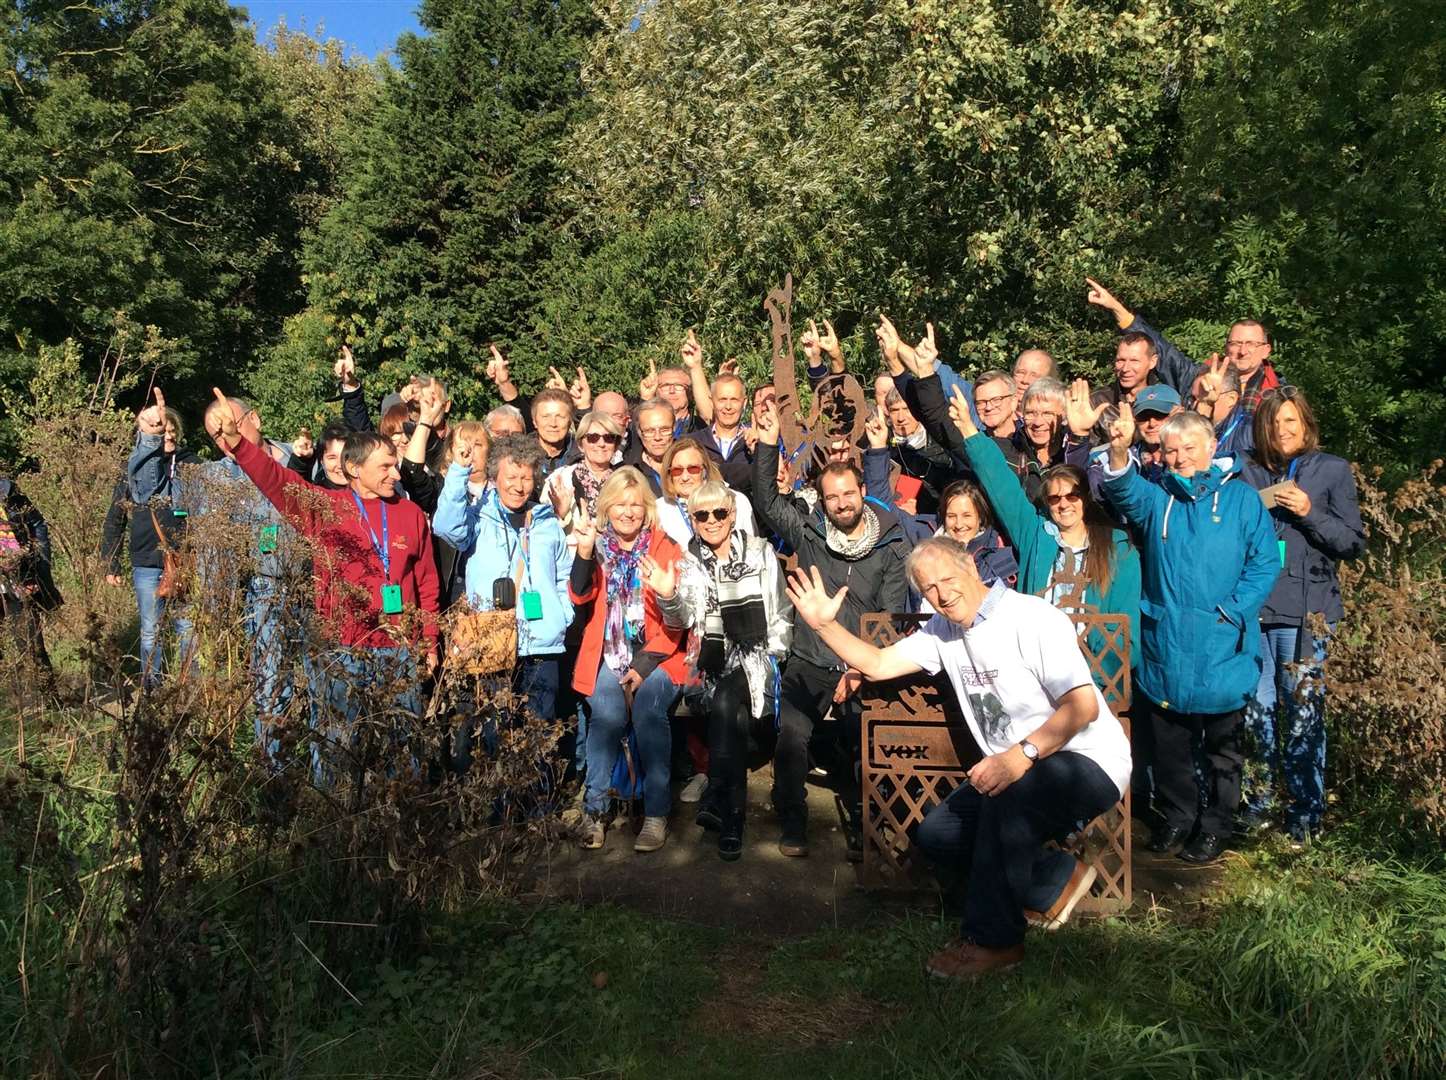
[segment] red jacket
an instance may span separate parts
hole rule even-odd
[[[350,488],[334,490],[310,484],[243,439],[233,451],[234,459],[259,490],[302,533],[313,538],[317,612],[342,645],[381,648],[400,644],[385,628],[422,614],[420,631],[428,649],[436,645],[439,580],[433,555],[431,523],[414,503],[401,498],[362,500],[371,532],[363,524]],[[403,603],[402,615],[383,615],[380,589],[387,581],[371,535],[382,538],[381,508],[385,501],[392,584],[400,585]],[[415,623],[410,630],[415,644]]]
[[[605,573],[594,560],[585,560],[594,567],[588,586],[580,593],[574,586],[577,576],[569,584],[569,594],[579,615],[587,607],[586,622],[573,677],[573,688],[580,694],[589,695],[594,691],[597,674],[601,666],[607,606],[605,602],[597,602],[605,582]],[[655,592],[644,587],[644,640],[640,650],[662,657],[659,664],[678,686],[683,686],[688,676],[686,652],[687,630],[665,626]],[[652,531],[649,555],[662,565],[676,565],[682,558],[681,549],[656,524]],[[638,671],[645,676],[651,672]]]

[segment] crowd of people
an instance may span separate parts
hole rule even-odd
[[[394,392],[369,395],[348,349],[335,364],[341,415],[315,436],[272,442],[254,405],[216,390],[202,422],[219,455],[198,466],[162,393],[137,416],[137,440],[105,525],[111,584],[123,585],[126,545],[140,617],[140,671],[147,687],[164,677],[160,633],[170,601],[157,596],[166,550],[180,543],[217,485],[234,493],[225,513],[255,540],[258,560],[243,589],[259,751],[274,755],[276,728],[304,678],[318,729],[341,739],[365,701],[383,695],[403,738],[445,656],[444,612],[514,611],[517,647],[505,677],[535,717],[564,722],[581,795],[575,834],[586,849],[605,847],[620,756],[637,776],[643,812],[636,852],[664,847],[680,800],[728,861],[744,854],[748,768],[770,758],[778,851],[794,859],[809,855],[807,785],[823,781],[837,794],[847,859],[861,856],[859,684],[920,673],[946,674],[983,757],[913,837],[964,911],[964,939],[929,962],[936,975],[974,975],[1017,963],[1026,926],[1058,927],[1090,888],[1094,870],[1045,843],[1077,830],[1133,787],[1135,811],[1151,823],[1150,850],[1208,864],[1238,837],[1279,826],[1298,844],[1320,830],[1325,806],[1324,659],[1342,608],[1335,568],[1365,546],[1349,464],[1323,451],[1311,403],[1276,372],[1267,328],[1247,318],[1233,324],[1222,354],[1198,364],[1095,281],[1086,300],[1113,315],[1119,335],[1108,385],[1065,380],[1048,350],[1026,348],[1011,369],[965,376],[939,359],[932,326],[913,344],[881,317],[872,409],[856,440],[823,439],[811,456],[785,444],[773,384],[749,387],[728,360],[710,380],[701,342],[689,331],[676,366],[650,371],[636,387],[594,391],[582,366],[528,398],[513,381],[507,356],[493,346],[485,370],[500,403],[479,420],[456,418],[444,383],[418,376]],[[1068,613],[1083,606],[1127,620],[1134,691],[1131,739],[1095,684]],[[496,723],[481,692],[450,711],[447,768],[463,773],[496,747]],[[289,595],[272,560],[291,534],[310,539],[314,596]],[[844,372],[843,350],[829,322],[800,336],[814,384]],[[874,612],[929,614],[921,629],[883,650],[860,640],[862,617]],[[277,663],[297,626],[326,645],[300,678]],[[7,489],[0,548],[23,546],[36,527]]]

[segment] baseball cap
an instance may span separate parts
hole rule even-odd
[[[1182,404],[1179,394],[1173,387],[1163,383],[1157,383],[1146,386],[1138,392],[1133,403],[1133,411],[1136,416],[1145,413],[1153,413],[1166,416]]]

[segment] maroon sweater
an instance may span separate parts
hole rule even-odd
[[[361,500],[371,531],[364,525],[350,488],[333,490],[310,484],[243,439],[233,451],[234,459],[259,490],[301,533],[313,538],[317,612],[343,646],[387,647],[407,643],[388,628],[410,621],[412,644],[416,644],[416,613],[421,611],[420,634],[427,648],[435,647],[438,631],[439,581],[433,556],[431,523],[415,504],[402,498]],[[386,504],[391,577],[388,582],[371,536],[382,537],[381,508]],[[400,585],[404,608],[402,615],[382,614],[381,586],[388,583]]]

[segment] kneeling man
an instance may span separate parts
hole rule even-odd
[[[1095,872],[1066,853],[1043,848],[1046,841],[1063,839],[1119,801],[1132,770],[1128,740],[1095,686],[1071,619],[1042,598],[984,585],[965,546],[943,535],[919,542],[905,564],[910,580],[938,614],[917,632],[881,650],[862,641],[834,620],[847,587],[830,597],[815,572],[811,579],[796,570],[789,595],[802,617],[842,661],[876,682],[944,669],[983,756],[963,784],[921,822],[915,841],[942,871],[968,874],[961,941],[930,957],[928,972],[943,977],[970,977],[1015,966],[1022,958],[1026,920],[1049,929],[1061,925],[1092,884]]]

